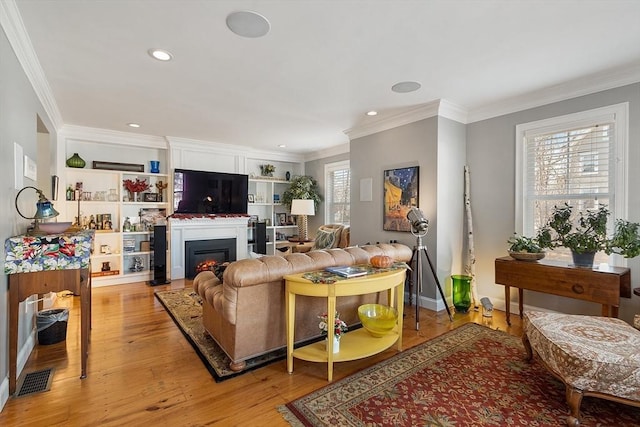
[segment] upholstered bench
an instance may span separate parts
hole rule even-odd
[[[580,406],[583,396],[594,396],[640,407],[640,332],[622,320],[614,318],[563,314],[529,311],[524,313],[523,340],[529,361],[533,356],[533,350],[538,355],[541,362],[566,385],[566,397],[570,412],[566,423],[570,426],[580,426]]]

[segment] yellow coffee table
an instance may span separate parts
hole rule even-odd
[[[303,277],[305,273],[285,276],[286,288],[285,300],[286,307],[287,349],[287,369],[288,373],[293,373],[293,358],[316,362],[324,362],[328,364],[328,381],[332,381],[333,363],[354,360],[374,355],[397,343],[397,351],[402,351],[402,339],[405,269],[401,268],[396,270],[381,272],[349,279],[341,280],[329,284],[321,283],[315,283]],[[326,298],[327,302],[328,325],[335,324],[336,298],[342,296],[360,295],[380,292],[387,291],[389,304],[397,309],[398,313],[397,325],[390,333],[382,337],[373,337],[363,328],[343,334],[340,341],[340,352],[333,354],[333,340],[328,340],[326,348],[324,342],[317,342],[298,348],[294,349],[294,342],[296,299],[296,295]]]

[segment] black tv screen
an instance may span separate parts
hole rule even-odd
[[[227,173],[201,171],[181,169],[174,169],[174,212],[179,213],[226,214],[247,214],[248,179],[247,175]]]

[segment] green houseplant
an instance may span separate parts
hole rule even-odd
[[[515,234],[506,242],[509,243],[509,255],[514,258],[521,260],[538,260],[544,258],[545,254],[544,250],[538,243],[536,238],[532,238]]]
[[[565,247],[571,250],[574,257],[574,264],[578,266],[592,266],[595,253],[602,251],[608,254],[615,253],[628,258],[640,255],[640,237],[638,232],[640,224],[618,219],[615,223],[614,236],[607,236],[607,224],[610,212],[605,205],[599,205],[597,209],[579,213],[574,221],[573,207],[565,203],[565,206],[555,207],[548,222],[540,229],[534,241],[541,248]]]
[[[320,195],[319,188],[317,181],[310,176],[303,175],[294,177],[291,181],[290,187],[284,191],[281,197],[281,202],[289,209],[291,209],[291,204],[294,199],[313,200],[315,209],[317,210],[319,204],[322,200],[322,196]]]

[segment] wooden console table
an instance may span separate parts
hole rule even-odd
[[[314,283],[304,278],[301,274],[283,276],[286,282],[286,293],[287,369],[288,373],[293,373],[293,357],[314,362],[326,362],[328,366],[328,381],[332,381],[333,367],[334,362],[354,360],[374,355],[390,347],[396,342],[398,351],[402,351],[402,338],[404,295],[404,284],[406,269],[401,269],[341,280],[329,284],[319,283]],[[335,321],[336,297],[374,293],[386,290],[389,304],[397,309],[398,313],[397,325],[390,333],[382,337],[373,337],[363,328],[345,333],[340,340],[340,352],[333,354],[333,339],[328,339],[326,350],[324,342],[316,342],[294,350],[295,312],[296,295],[300,295],[327,298],[328,325],[333,325]],[[316,313],[309,313],[310,321],[315,321]]]
[[[519,312],[521,319],[523,312],[523,290],[529,290],[602,304],[602,316],[618,317],[619,301],[621,296],[627,298],[631,298],[630,272],[629,268],[611,267],[603,271],[595,269],[573,267],[563,263],[546,260],[542,260],[535,262],[516,260],[510,257],[504,257],[495,259],[495,283],[505,285],[505,307],[507,324],[510,325],[510,287],[517,287],[519,296]]]
[[[16,391],[17,373],[18,310],[19,303],[34,294],[42,295],[46,293],[68,290],[81,297],[81,378],[86,378],[89,334],[91,318],[91,291],[90,252],[93,239],[93,231],[88,231],[75,234],[69,234],[38,236],[19,236],[8,238],[5,242],[5,251],[6,255],[4,268],[5,274],[9,274],[9,394],[13,395]]]

